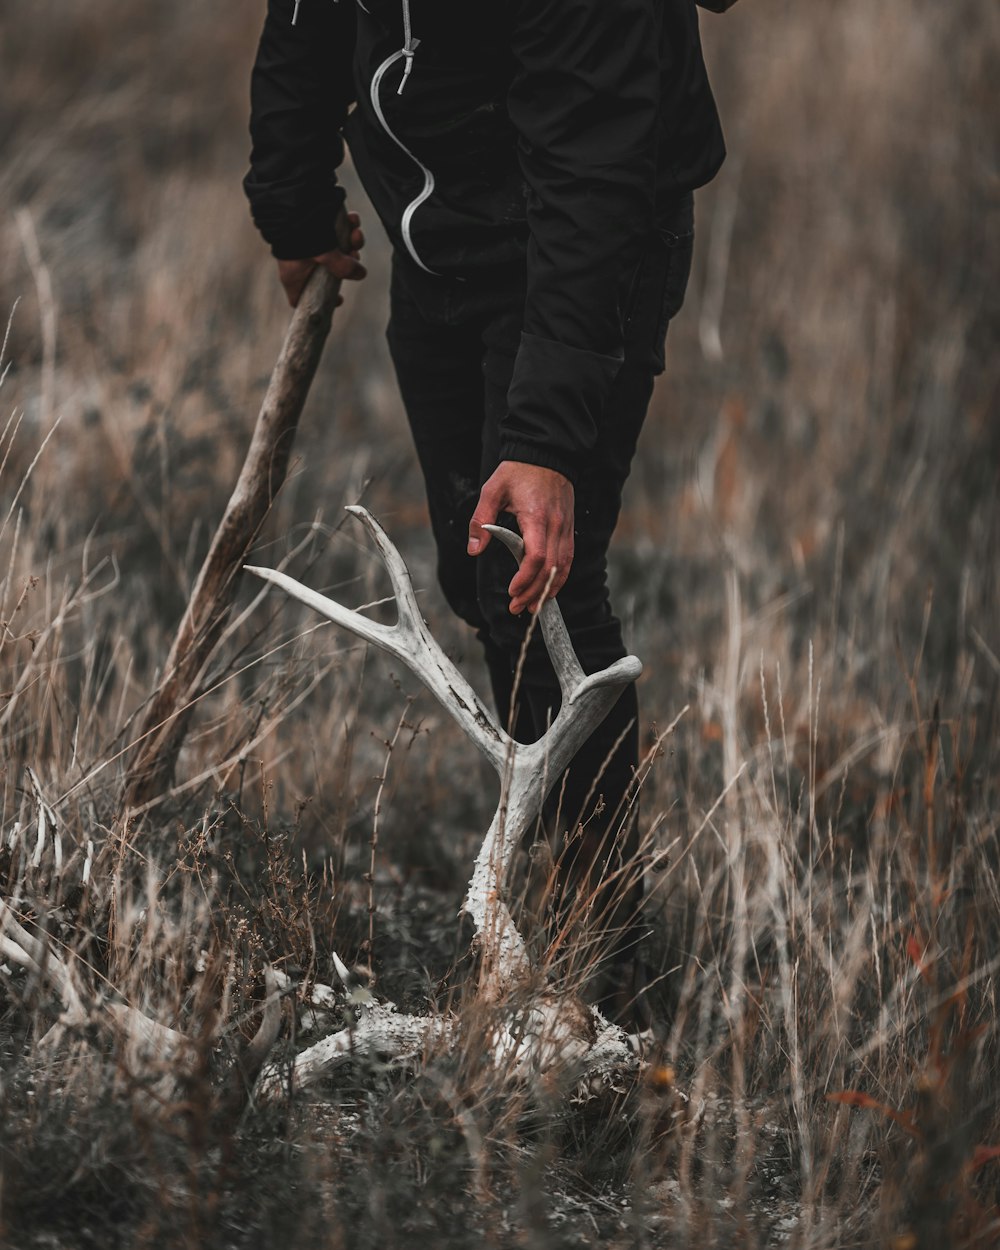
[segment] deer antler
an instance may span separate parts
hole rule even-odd
[[[57,955],[51,945],[28,932],[17,920],[9,904],[0,899],[0,953],[35,975],[55,992],[63,1007],[63,1014],[46,1038],[51,1042],[62,1035],[66,1027],[79,1027],[98,1015],[120,1032],[131,1049],[146,1059],[154,1057],[163,1064],[189,1055],[189,1041],[184,1035],[163,1025],[124,1003],[101,1001],[99,1013],[93,1009],[97,996],[86,994],[87,1006],[75,980],[71,963]]]
[[[625,686],[641,674],[640,660],[630,655],[598,673],[586,676],[574,652],[556,601],[543,602],[538,619],[563,695],[561,710],[545,735],[534,744],[518,744],[502,728],[435,641],[422,618],[405,563],[381,527],[363,507],[351,506],[347,510],[364,522],[386,566],[396,598],[398,618],[394,626],[378,624],[276,571],[247,566],[248,571],[268,580],[333,621],[397,657],[415,673],[491,763],[501,779],[501,800],[477,858],[463,907],[475,923],[483,951],[487,986],[496,994],[502,993],[530,969],[524,944],[501,898],[513,854],[522,835],[538,814],[549,789],[618,698]],[[507,547],[519,562],[524,553],[520,537],[499,526],[488,526],[489,531]]]

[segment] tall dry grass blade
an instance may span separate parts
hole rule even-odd
[[[19,208],[14,217],[36,289],[40,317],[43,349],[41,372],[40,423],[43,428],[51,428],[55,403],[55,376],[57,341],[57,308],[53,292],[51,272],[43,259],[33,216],[28,208]]]

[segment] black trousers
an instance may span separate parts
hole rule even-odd
[[[513,676],[530,616],[511,616],[507,588],[516,568],[513,557],[495,541],[476,559],[466,555],[468,528],[482,484],[498,464],[499,429],[520,337],[524,302],[524,274],[507,272],[460,281],[431,277],[400,255],[394,257],[388,342],[425,481],[442,589],[451,608],[476,631],[484,647],[498,713],[510,724]],[[625,311],[625,358],[575,493],[575,558],[558,602],[583,669],[593,673],[625,655],[620,623],[613,612],[607,588],[607,553],[656,374],[662,371],[667,324],[682,304],[690,267],[693,238],[693,203],[690,194],[677,203],[650,244],[635,273]],[[632,685],[581,749],[546,805],[546,819],[567,835],[560,865],[561,899],[570,906],[588,884],[606,924],[623,932],[628,923],[614,920],[636,910],[642,887],[602,904],[599,881],[638,845],[635,820],[622,821],[638,757],[638,703]],[[519,741],[533,741],[543,733],[561,704],[558,685],[537,629],[525,655],[513,725]]]

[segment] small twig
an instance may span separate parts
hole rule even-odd
[[[387,779],[390,760],[400,734],[406,724],[406,717],[413,700],[413,696],[408,696],[391,739],[385,744],[386,748],[382,770],[378,778],[378,788],[376,793],[370,842],[370,856],[369,869],[365,876],[368,886],[368,905],[369,927],[367,943],[367,952],[370,965],[373,957],[375,932],[376,905],[374,893],[379,826],[383,796]],[[374,969],[372,969],[372,985],[374,985]]]

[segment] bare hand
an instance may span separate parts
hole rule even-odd
[[[494,523],[501,512],[512,512],[518,523],[526,549],[520,567],[509,586],[511,613],[517,615],[527,608],[534,613],[540,607],[543,597],[554,597],[566,582],[574,554],[574,489],[568,479],[556,471],[517,461],[503,461],[484,485],[469,530],[468,553],[476,556],[486,549],[491,537],[482,527]]]
[[[338,223],[338,237],[344,238],[346,250],[338,249],[309,258],[278,261],[279,277],[289,303],[294,308],[297,304],[308,279],[317,267],[325,268],[332,276],[340,280],[358,281],[365,278],[367,271],[358,258],[365,241],[358,213],[342,213]],[[337,304],[342,303],[342,297],[338,296]]]

